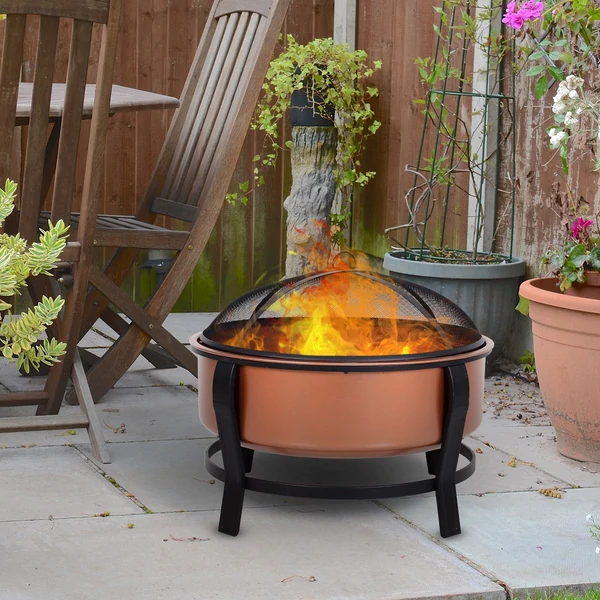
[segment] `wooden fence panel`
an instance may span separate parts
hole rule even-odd
[[[284,159],[278,169],[267,175],[267,184],[256,192],[247,206],[225,207],[192,280],[176,306],[181,311],[217,310],[258,283],[279,278],[284,264],[282,199],[287,185],[289,190],[289,167]],[[115,83],[174,96],[180,95],[213,0],[141,0],[125,3],[116,62]],[[144,113],[118,114],[110,119],[101,211],[114,214],[132,214],[149,178],[166,134],[173,111],[153,111]],[[293,0],[283,34],[292,33],[301,42],[333,35],[333,0]],[[253,166],[252,159],[264,143],[261,135],[251,132],[246,141],[232,186],[235,190],[239,182],[251,179]],[[125,285],[143,302],[154,288],[154,273],[149,269],[142,269],[144,255],[134,275]],[[66,60],[68,55],[67,30],[62,30],[57,55],[56,81],[64,81]],[[33,55],[37,33],[36,22],[29,23],[29,56],[24,58],[23,79],[30,82],[33,75],[26,66]],[[83,124],[80,153],[86,148],[89,124]],[[95,31],[92,62],[97,59],[99,37]],[[83,172],[79,169],[76,193],[80,198]],[[284,131],[281,137],[289,136],[289,131]]]
[[[381,59],[384,67],[375,74],[374,82],[380,91],[379,97],[372,102],[378,119],[382,122],[382,128],[369,142],[365,159],[366,167],[377,172],[375,180],[356,194],[353,227],[353,246],[381,258],[390,248],[390,242],[384,234],[385,228],[406,223],[409,218],[403,197],[413,186],[413,174],[405,172],[405,165],[416,165],[423,124],[422,107],[412,102],[424,95],[414,58],[434,56],[436,40],[433,25],[439,18],[432,7],[440,5],[439,0],[413,0],[401,2],[394,0],[358,0],[358,47],[365,49],[372,60]],[[452,209],[446,227],[446,246],[464,247],[466,240],[466,214],[468,202],[467,193],[452,197]],[[435,214],[428,226],[436,229],[442,225]],[[426,139],[425,149],[431,152],[433,130]]]

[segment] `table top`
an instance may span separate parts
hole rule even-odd
[[[172,108],[177,108],[180,102],[177,98],[158,94],[142,90],[117,85],[113,85],[110,106],[110,113]],[[27,121],[30,115],[33,87],[33,83],[20,83],[17,104],[17,111],[16,116],[19,121]],[[66,84],[56,83],[52,87],[50,110],[50,120],[56,120],[62,116],[64,104]],[[88,84],[85,90],[83,113],[83,118],[90,118],[92,113],[96,85]]]

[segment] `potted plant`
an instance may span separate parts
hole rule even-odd
[[[28,247],[26,241],[18,235],[0,234],[0,315],[2,319],[0,326],[0,347],[3,357],[12,361],[16,359],[18,368],[29,374],[31,366],[37,371],[42,364],[49,366],[58,361],[66,349],[66,345],[53,339],[45,339],[38,343],[39,338],[58,316],[65,301],[59,296],[55,298],[45,297],[34,307],[17,316],[12,313],[12,304],[6,300],[18,294],[19,290],[26,286],[26,281],[30,276],[49,275],[66,244],[68,228],[61,219],[55,225],[49,224],[48,230],[42,233],[39,240]],[[4,189],[0,189],[0,227],[13,211],[17,184],[7,180]]]
[[[514,76],[503,67],[510,42],[503,38],[501,19],[502,1],[494,0],[483,9],[470,0],[444,0],[436,10],[440,15],[439,25],[433,25],[438,39],[435,56],[415,59],[426,95],[415,103],[423,109],[424,121],[421,142],[414,164],[404,168],[412,183],[398,209],[406,215],[406,222],[385,230],[393,249],[384,256],[384,267],[394,273],[442,293],[469,314],[481,332],[495,341],[496,346],[489,363],[499,357],[511,331],[518,288],[526,269],[525,262],[512,255],[512,230],[508,239],[498,240],[496,235],[502,222],[511,223],[515,204],[515,186],[501,184],[500,157],[514,155],[513,137],[515,121]],[[514,182],[514,161],[508,160],[510,182]]]
[[[534,350],[537,372],[544,403],[556,432],[558,449],[563,455],[578,460],[600,462],[600,406],[596,381],[593,375],[600,359],[600,294],[597,286],[600,269],[600,246],[599,211],[572,189],[583,166],[588,164],[591,156],[597,170],[599,166],[594,147],[600,123],[600,100],[596,87],[588,79],[597,69],[596,53],[600,45],[597,23],[600,18],[600,9],[595,2],[584,0],[575,3],[547,2],[542,15],[535,24],[547,32],[542,43],[535,44],[542,37],[532,25],[525,34],[532,42],[533,51],[529,60],[543,63],[530,67],[529,71],[539,78],[535,88],[543,92],[550,75],[560,82],[553,90],[554,123],[547,129],[550,148],[554,150],[562,165],[561,181],[553,182],[552,207],[561,225],[559,240],[542,257],[542,268],[549,276],[526,281],[520,286],[521,310],[529,313],[532,322]],[[522,28],[525,5],[512,2],[508,7],[505,18],[513,28]],[[578,168],[574,177],[568,177],[575,164]]]
[[[293,123],[292,139],[284,145],[291,153],[293,183],[290,195],[284,204],[288,214],[288,255],[287,276],[299,274],[314,257],[316,249],[325,248],[324,255],[331,246],[344,247],[347,222],[351,215],[352,190],[354,185],[365,186],[376,174],[362,169],[360,158],[367,138],[379,129],[380,123],[375,119],[370,100],[378,94],[377,88],[369,84],[369,79],[381,65],[380,61],[369,62],[367,53],[362,50],[351,51],[347,44],[337,44],[330,38],[314,40],[305,45],[298,44],[292,35],[288,35],[286,49],[271,62],[263,87],[263,92],[252,128],[265,132],[265,153],[255,156],[254,186],[264,185],[263,168],[275,166],[284,147],[280,144],[280,124],[289,108]],[[228,201],[246,203],[250,188],[249,181],[239,184],[239,190],[228,195]]]

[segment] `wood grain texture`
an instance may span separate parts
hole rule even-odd
[[[110,113],[137,112],[161,109],[175,109],[179,104],[178,98],[119,85],[115,85],[112,91],[110,103]],[[16,115],[21,125],[26,125],[29,121],[31,110],[33,87],[33,83],[21,82],[19,85]],[[62,116],[64,112],[66,84],[62,83],[54,83],[51,87],[49,106],[49,115],[52,121]],[[96,88],[95,84],[87,84],[85,88],[82,113],[84,119],[91,118]]]
[[[0,13],[9,14],[33,14],[51,16],[57,17],[60,16],[73,19],[77,19],[100,23],[107,23],[110,4],[110,0],[20,0],[16,1],[0,0]]]
[[[36,79],[31,91],[30,115],[23,177],[24,181],[21,192],[21,210],[20,233],[23,238],[32,241],[38,236],[37,223],[37,217],[41,209],[42,191],[44,180],[44,167],[46,156],[46,146],[50,107],[50,100],[52,89],[59,21],[58,17],[41,17],[40,24],[40,30],[34,79]],[[54,164],[53,147],[54,138],[51,134],[48,159]],[[19,99],[17,105],[17,117],[19,113]],[[19,87],[19,98],[22,93]]]
[[[247,11],[256,13],[266,17],[268,16],[274,0],[221,0],[215,14],[217,18],[234,12]]]
[[[3,43],[2,55],[3,59],[0,69],[0,136],[2,140],[0,147],[0,180],[4,181],[10,175],[10,171],[13,152],[13,141],[15,126],[14,118],[18,94],[18,84],[23,53],[23,46],[25,31],[26,17],[19,15],[9,15],[6,20]]]
[[[432,25],[440,19],[433,9],[439,4],[434,0],[423,0],[419,2],[407,2],[358,0],[358,47],[367,50],[371,60],[382,60],[383,68],[375,74],[373,81],[380,91],[379,96],[372,101],[373,108],[383,127],[368,142],[362,167],[377,172],[375,180],[364,189],[358,190],[354,209],[353,242],[356,247],[380,257],[391,247],[384,235],[384,228],[407,222],[408,215],[403,197],[413,184],[413,174],[405,172],[405,165],[416,165],[423,123],[422,108],[413,101],[424,96],[418,71],[414,61],[416,57],[433,56],[435,49],[435,34]],[[454,214],[450,219],[447,243],[459,247],[466,242],[466,193],[463,197],[457,196],[452,207]],[[425,145],[426,153],[431,150],[434,132],[432,126]],[[433,229],[437,225],[434,219],[430,224]]]
[[[291,186],[289,158],[285,152],[277,168],[265,173],[267,184],[255,191],[249,206],[223,209],[238,212],[226,221],[219,219],[189,284],[176,309],[182,311],[215,310],[234,299],[231,294],[241,289],[240,285],[231,285],[229,281],[233,273],[244,273],[249,285],[277,280],[283,272],[284,254],[284,214],[282,203]],[[142,2],[127,2],[124,6],[115,72],[115,83],[159,94],[180,97],[213,0],[149,0]],[[107,147],[107,162],[101,187],[100,211],[109,214],[134,214],[139,200],[149,182],[169,126],[174,110],[170,108],[136,113],[118,112],[110,119]],[[293,33],[301,42],[333,34],[333,0],[292,0],[284,33]],[[247,159],[263,151],[264,135],[249,131],[231,187],[232,191],[238,190],[238,184],[252,178],[253,163]],[[54,81],[65,82],[68,28],[61,23]],[[249,230],[244,252],[237,252],[234,232],[229,224],[240,219]],[[94,30],[88,82],[95,76],[100,31]],[[74,210],[78,210],[83,186],[83,169],[81,164],[77,171]],[[89,137],[89,120],[82,125],[79,153],[85,155]],[[27,31],[33,42],[27,46],[23,64],[30,65],[35,48],[35,31]],[[284,122],[280,138],[281,144],[291,136],[290,128]],[[140,294],[141,287],[130,278],[124,285]],[[23,81],[32,82],[33,72],[23,67]],[[235,256],[240,261],[224,269],[225,260]],[[136,297],[142,302],[147,299],[147,293]],[[171,226],[173,222],[167,219],[159,224]],[[88,115],[88,104],[84,101],[84,115]],[[278,44],[276,54],[283,47]]]

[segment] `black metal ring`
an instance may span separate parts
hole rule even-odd
[[[423,480],[396,484],[372,486],[325,486],[297,484],[273,481],[246,476],[245,481],[245,489],[263,493],[296,497],[323,499],[376,499],[409,496],[435,491],[436,487],[436,476]],[[212,476],[221,481],[225,481],[225,471],[211,460],[213,456],[221,450],[220,440],[216,440],[207,449],[205,455],[205,468]],[[467,445],[461,444],[460,454],[470,462],[457,471],[455,483],[461,483],[473,475],[475,471],[475,454]]]

